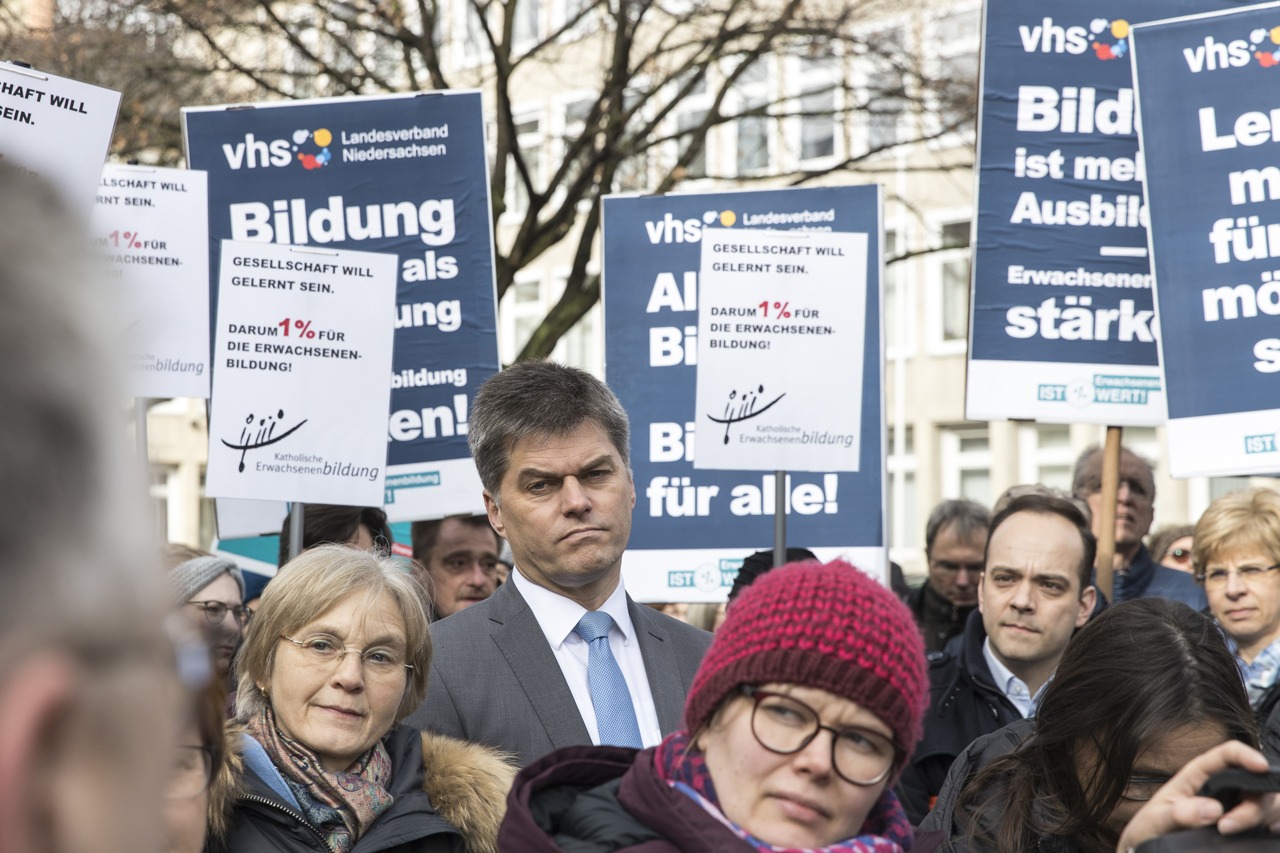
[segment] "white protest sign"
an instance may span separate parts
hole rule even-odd
[[[102,172],[93,220],[94,242],[103,251],[117,307],[116,318],[123,322],[130,356],[132,394],[141,397],[209,397],[209,317],[207,196],[206,173],[199,171],[132,166],[107,165]]]
[[[700,469],[822,471],[857,471],[861,436],[861,407],[866,290],[867,234],[855,233],[703,229],[699,290],[696,413],[699,436],[693,467]]]
[[[325,250],[226,240],[222,241],[206,493],[214,496],[373,506],[382,504],[386,461],[386,412],[389,405],[397,258],[390,254]]]
[[[7,163],[34,172],[60,191],[65,202],[77,213],[87,214],[90,210],[108,149],[121,97],[119,92],[0,61],[0,154]]]

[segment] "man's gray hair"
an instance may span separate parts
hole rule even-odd
[[[587,422],[598,424],[605,432],[620,456],[624,466],[629,468],[629,419],[616,395],[602,382],[585,371],[547,361],[519,362],[489,378],[479,389],[472,406],[472,414],[468,429],[468,442],[484,488],[498,502],[500,487],[509,465],[511,451],[518,442],[529,437],[549,437],[569,434]]]
[[[931,513],[926,526],[926,554],[931,552],[934,541],[944,527],[954,525],[954,534],[965,541],[981,531],[984,536],[991,522],[991,512],[984,506],[971,500],[963,499],[949,499],[938,504]]]

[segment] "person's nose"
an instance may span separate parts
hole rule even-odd
[[[830,777],[834,771],[833,763],[834,733],[824,728],[819,730],[806,746],[792,755],[792,764],[797,770],[805,773],[816,779],[824,779]]]
[[[1035,602],[1032,584],[1028,581],[1023,581],[1017,585],[1010,600],[1010,605],[1016,609],[1022,611],[1029,611],[1034,610]]]
[[[489,581],[489,575],[485,570],[483,563],[478,560],[473,560],[469,565],[468,569],[465,576],[465,583],[471,587],[480,588],[486,587]]]
[[[955,573],[955,585],[960,588],[969,588],[976,585],[980,572],[980,570],[965,566],[961,566]]]
[[[560,493],[563,513],[567,515],[581,515],[590,510],[591,506],[590,496],[577,477],[570,476],[565,478]]]
[[[1247,586],[1244,582],[1242,576],[1238,570],[1229,570],[1227,574],[1224,592],[1229,598],[1235,599],[1244,595],[1248,590]]]
[[[364,688],[364,664],[362,653],[356,650],[348,650],[339,660],[333,675],[333,682],[344,690],[354,692]]]

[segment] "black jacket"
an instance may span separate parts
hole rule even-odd
[[[997,759],[1013,751],[1034,732],[1034,721],[1020,720],[993,733],[983,736],[963,750],[949,772],[935,807],[921,825],[919,833],[931,837],[940,832],[943,838],[937,848],[948,853],[985,853],[992,848],[970,840],[965,830],[960,826],[955,813],[960,794],[969,781],[979,772]],[[1030,850],[1036,853],[1076,853],[1078,846],[1073,839],[1048,834],[1040,836]],[[992,790],[984,801],[995,804],[994,809],[983,816],[983,822],[991,831],[999,828],[1002,818],[998,811],[1001,800],[998,790]]]
[[[908,817],[914,825],[919,825],[929,811],[931,799],[939,794],[953,761],[975,740],[1023,717],[994,683],[982,650],[986,635],[980,612],[975,610],[968,618],[963,634],[944,651],[929,653],[930,703],[924,722],[924,735],[898,784],[898,793]]]
[[[1280,762],[1280,679],[1278,679],[1261,698],[1254,711],[1259,726],[1262,750],[1273,765]]]
[[[423,788],[424,776],[421,733],[407,726],[398,726],[388,735],[385,742],[392,761],[393,777],[388,789],[395,799],[391,808],[382,814],[352,848],[352,853],[372,853],[383,850],[392,853],[460,853],[464,848],[461,834],[436,812]],[[326,853],[330,850],[322,835],[276,793],[246,762],[241,793],[237,799],[224,847],[218,848],[211,844],[209,850],[221,849],[231,853]]]
[[[967,617],[978,608],[974,605],[963,607],[952,604],[949,600],[934,591],[927,581],[908,595],[907,603],[925,640],[926,652],[942,650],[949,640],[962,632]]]

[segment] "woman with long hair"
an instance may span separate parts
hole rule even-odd
[[[1144,599],[1116,605],[1096,618],[1072,640],[1044,694],[1035,721],[1021,721],[975,742],[954,764],[933,812],[924,820],[920,831],[941,830],[945,849],[1021,853],[1028,850],[1113,851],[1128,821],[1186,764],[1217,745],[1234,739],[1256,749],[1259,734],[1237,669],[1215,624],[1181,603],[1160,599]]]

